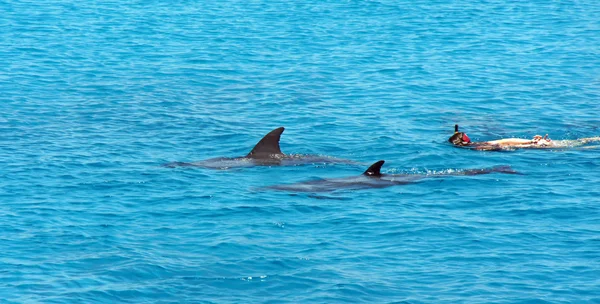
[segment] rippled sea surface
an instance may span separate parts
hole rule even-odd
[[[549,134],[554,140],[600,136],[600,1],[450,1],[278,1],[14,1],[0,1],[0,302],[5,303],[332,303],[336,302],[469,303],[585,303],[600,302],[600,148],[538,151],[484,152],[453,148],[446,142],[456,122],[474,141]],[[384,158],[386,173],[421,173],[509,165],[525,175],[496,174],[425,179],[412,184],[381,189],[348,190],[317,194],[260,190],[263,186],[361,174],[370,163]],[[214,157],[246,155],[263,135],[280,125],[287,128],[280,141],[283,152],[332,156],[361,162],[355,165],[312,164],[288,167],[257,167],[218,171],[199,168],[165,168],[160,165],[175,161],[192,162]]]

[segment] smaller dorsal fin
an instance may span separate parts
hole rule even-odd
[[[456,133],[460,132],[459,131],[458,132],[459,128],[458,124],[455,124],[455,133]]]
[[[283,153],[281,152],[279,143],[281,135],[285,129],[284,127],[280,127],[273,130],[263,137],[255,146],[252,150],[246,157],[251,158],[259,158],[270,157],[273,155],[283,155]]]
[[[381,175],[381,171],[380,173],[381,168],[385,161],[383,160],[381,160],[371,165],[363,174],[364,175],[376,177],[380,177]]]

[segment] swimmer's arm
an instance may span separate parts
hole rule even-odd
[[[520,145],[529,144],[533,143],[533,140],[524,139],[516,138],[509,138],[505,139],[497,140],[485,142],[485,144],[494,145],[506,145],[510,146],[515,145]]]

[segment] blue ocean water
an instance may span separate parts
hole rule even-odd
[[[0,303],[333,303],[337,302],[422,303],[600,303],[600,148],[550,151],[479,152],[453,148],[446,142],[456,122],[474,141],[549,134],[554,140],[600,136],[600,1],[498,1],[494,0],[372,1],[83,1],[4,1],[0,1],[0,260]],[[371,163],[384,158],[386,173],[415,173],[509,165],[525,175],[489,175],[425,180],[405,186],[315,195],[256,190],[269,185],[359,174]],[[258,167],[223,171],[160,167],[170,161],[196,161],[212,157],[245,155],[264,134],[280,125],[287,128],[280,141],[283,152],[324,155],[357,160],[362,165],[314,165],[287,167]]]

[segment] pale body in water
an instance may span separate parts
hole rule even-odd
[[[313,155],[287,154],[282,153],[280,147],[279,143],[281,135],[285,129],[284,126],[273,130],[263,137],[246,156],[234,157],[223,157],[215,158],[194,162],[174,162],[163,165],[170,168],[179,167],[197,167],[213,169],[223,169],[238,168],[258,166],[291,166],[307,164],[320,164],[339,163],[354,164],[354,161],[324,156]]]
[[[531,139],[511,138],[481,142],[472,142],[466,133],[458,132],[458,125],[455,125],[455,131],[454,135],[450,137],[448,141],[454,145],[460,147],[468,148],[476,150],[491,151],[522,149],[559,149],[577,147],[583,146],[589,143],[596,142],[600,142],[600,137],[583,138],[575,140],[560,140],[554,141],[549,138],[547,134],[544,136],[536,135]]]
[[[263,189],[297,192],[328,192],[345,189],[350,190],[377,188],[384,188],[397,185],[411,184],[426,178],[437,178],[449,176],[467,176],[487,174],[492,173],[521,174],[511,169],[509,166],[500,166],[491,168],[479,169],[472,169],[423,175],[421,174],[382,174],[380,170],[385,161],[381,160],[372,165],[361,175],[337,178],[322,179],[302,182],[284,185],[277,185],[265,187]]]

